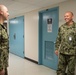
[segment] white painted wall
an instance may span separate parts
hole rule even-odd
[[[30,12],[25,14],[25,56],[34,60],[38,61],[38,15],[37,11],[33,12]]]
[[[69,0],[67,1],[62,3],[47,7],[39,9],[39,10],[32,11],[27,13],[25,13],[25,56],[31,59],[38,61],[38,12],[42,10],[48,9],[49,8],[53,8],[59,6],[59,26],[65,22],[64,19],[64,13],[67,11],[72,11],[74,14],[74,21],[76,21],[76,0]]]
[[[59,21],[60,25],[64,23],[65,22],[64,19],[64,13],[67,11],[72,11],[74,14],[74,21],[76,21],[76,0],[67,0],[69,1],[59,4]]]

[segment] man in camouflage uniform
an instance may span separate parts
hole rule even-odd
[[[58,64],[57,75],[66,75],[66,71],[67,73],[67,75],[75,75],[75,70],[76,56],[76,24],[73,20],[73,16],[74,16],[72,12],[69,11],[65,13],[64,17],[65,21],[67,22],[59,27],[58,35],[55,46],[56,47],[55,54],[58,55],[59,53],[59,59]]]
[[[9,15],[8,10],[4,5],[0,5],[0,75],[7,75],[7,71],[8,63],[9,49],[8,37],[7,33],[6,28],[3,24],[6,19],[7,21],[7,19]]]

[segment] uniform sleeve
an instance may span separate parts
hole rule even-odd
[[[58,50],[60,46],[61,42],[61,29],[59,27],[58,34],[55,45],[55,50]]]
[[[4,69],[3,68],[3,51],[1,47],[1,28],[0,31],[0,70]]]

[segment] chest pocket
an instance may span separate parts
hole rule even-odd
[[[74,32],[69,33],[66,37],[66,40],[69,45],[74,46],[76,45],[76,33]]]
[[[65,28],[62,33],[62,43],[66,46],[75,46],[76,44],[76,32],[75,27],[73,28]]]
[[[8,39],[8,37],[7,33],[5,29],[3,29],[2,32],[2,40],[4,40]]]

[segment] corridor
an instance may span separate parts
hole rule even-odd
[[[36,64],[27,60],[22,58],[10,53],[9,58],[9,64],[8,71],[9,75],[56,75],[56,71],[41,65]]]

